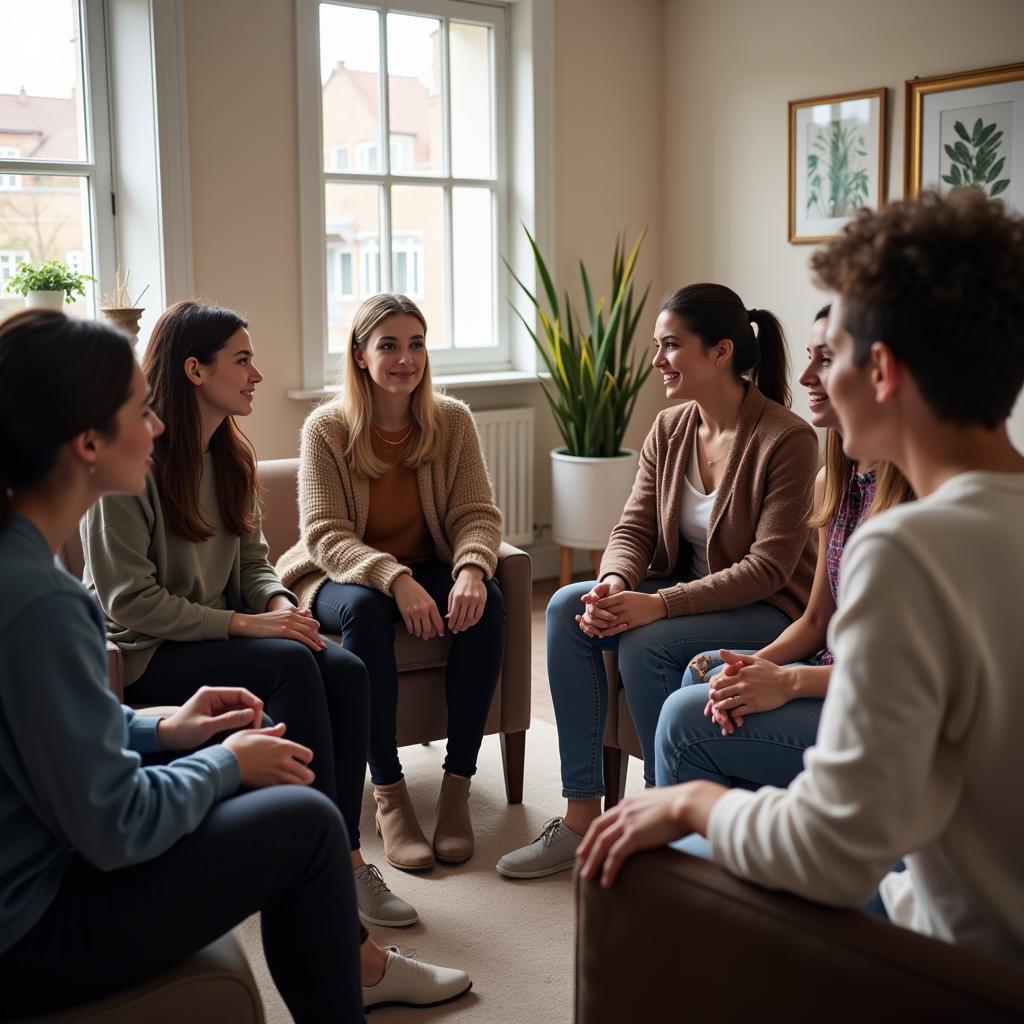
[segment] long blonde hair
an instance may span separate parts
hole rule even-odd
[[[835,429],[827,429],[824,491],[820,509],[810,520],[808,525],[813,528],[828,528],[836,516],[856,463],[845,454],[841,435]],[[875,496],[868,514],[870,516],[915,498],[912,488],[901,472],[890,462],[880,461],[875,465],[876,477]]]
[[[426,336],[427,326],[423,313],[413,301],[404,295],[383,293],[365,300],[356,311],[345,361],[342,395],[339,401],[348,432],[344,454],[352,468],[370,478],[380,478],[391,468],[389,463],[377,456],[373,449],[372,438],[373,383],[368,372],[355,361],[355,352],[365,352],[373,332],[388,317],[400,314],[411,315],[419,321]],[[409,444],[404,449],[402,462],[412,468],[443,457],[447,442],[444,419],[432,384],[429,357],[427,355],[422,379],[411,396],[412,425]]]

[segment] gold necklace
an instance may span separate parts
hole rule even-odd
[[[734,442],[730,442],[729,448],[723,453],[713,459],[704,458],[705,466],[710,467],[725,457],[731,452],[732,444]],[[700,443],[700,438],[698,433],[698,446]]]
[[[386,444],[393,446],[403,445],[410,435],[413,428],[411,424],[404,436],[400,440],[394,441],[390,440],[382,435],[375,425],[371,423],[371,426],[374,432],[380,440]]]

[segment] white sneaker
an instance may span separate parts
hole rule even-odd
[[[570,869],[574,866],[576,850],[584,839],[565,825],[563,818],[557,816],[546,823],[540,835],[532,843],[504,855],[497,863],[496,868],[498,872],[509,878],[529,879],[542,877]]]
[[[383,976],[377,984],[362,988],[364,1010],[368,1012],[377,1007],[394,1005],[416,1007],[432,1007],[454,1000],[470,990],[472,982],[464,971],[427,964],[402,955],[397,947],[389,945],[386,949],[388,955]]]
[[[418,922],[418,914],[409,904],[391,892],[377,867],[371,863],[354,870],[359,915],[365,924],[389,927],[404,927]]]

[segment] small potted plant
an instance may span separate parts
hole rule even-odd
[[[100,311],[108,321],[134,337],[138,337],[140,326],[140,319],[145,310],[137,305],[148,289],[148,285],[131,301],[129,289],[130,270],[123,274],[119,266],[115,274],[115,290],[103,295]]]
[[[78,297],[85,297],[85,283],[95,281],[92,277],[79,273],[61,261],[51,260],[38,265],[25,262],[20,263],[14,276],[7,283],[7,292],[23,295],[26,307],[38,307],[60,310],[65,303],[70,304]]]

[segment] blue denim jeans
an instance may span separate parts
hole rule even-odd
[[[757,649],[773,641],[789,624],[789,618],[777,608],[764,602],[733,610],[660,620],[614,637],[594,639],[583,634],[574,617],[583,611],[582,596],[594,586],[593,581],[572,584],[557,591],[548,604],[546,619],[548,674],[559,737],[563,795],[570,799],[590,799],[604,795],[602,758],[607,699],[607,680],[601,652],[618,650],[620,671],[644,755],[646,780],[653,784],[655,776],[655,731],[663,702],[680,686],[683,674],[693,656],[714,646]],[[672,584],[673,580],[645,580],[635,589],[650,594]]]
[[[705,652],[710,663],[700,676],[688,666],[683,675],[682,686],[665,701],[656,731],[656,785],[661,786],[696,780],[713,781],[724,785],[755,789],[766,784],[784,788],[803,770],[803,753],[815,740],[823,700],[814,698],[803,698],[790,701],[776,709],[745,716],[743,725],[729,735],[723,735],[719,726],[704,715],[709,689],[707,681],[724,668],[717,650]],[[738,654],[754,652],[736,649]]]

